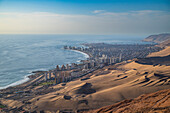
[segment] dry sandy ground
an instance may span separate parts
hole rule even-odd
[[[6,94],[4,99],[0,97],[0,103],[7,106],[8,109],[14,109],[7,113],[12,113],[17,110],[24,111],[28,111],[32,112],[36,111],[40,112],[51,113],[67,111],[73,112],[89,110],[98,109],[97,112],[117,112],[126,111],[130,113],[134,111],[145,112],[144,110],[158,110],[155,112],[165,112],[160,108],[168,107],[169,110],[170,101],[169,97],[170,93],[170,90],[164,90],[163,89],[170,89],[170,66],[162,65],[154,65],[141,64],[134,61],[129,61],[116,64],[112,66],[108,66],[97,70],[87,75],[82,78],[77,79],[67,83],[61,83],[57,85],[53,86],[32,86],[31,84],[37,81],[43,79],[41,75],[36,79],[21,86],[27,87],[23,90],[28,90],[31,92],[28,94]],[[149,57],[160,56],[165,56],[170,55],[170,45],[167,48],[159,52],[153,53],[149,55]],[[158,93],[152,93],[159,90],[163,90]],[[143,95],[141,94],[146,94],[151,93],[154,94]],[[91,112],[96,113],[96,110]],[[108,107],[102,107],[107,105]],[[5,111],[0,111],[5,113]],[[129,99],[131,100],[124,100]],[[113,105],[109,106],[108,105]]]
[[[138,97],[138,98],[126,100],[120,102],[112,105],[100,108],[100,109],[88,111],[83,113],[169,113],[170,111],[170,89],[166,89],[168,90],[163,90],[153,93],[149,94],[145,94]]]
[[[96,109],[108,105],[119,102],[125,99],[130,99],[135,98],[142,94],[150,93],[158,91],[164,89],[170,89],[170,66],[164,66],[166,65],[159,66],[147,65],[139,64],[133,61],[132,61],[128,63],[123,62],[115,65],[106,67],[102,69],[100,69],[85,77],[83,77],[87,79],[79,79],[69,82],[65,84],[59,84],[55,86],[47,87],[52,88],[56,91],[55,92],[39,95],[32,98],[28,100],[29,104],[24,104],[18,100],[5,99],[1,99],[1,103],[8,106],[12,108],[18,108],[22,107],[23,110],[30,111],[42,111],[40,110],[49,111],[59,111],[57,110],[66,111],[74,111],[79,110]],[[42,88],[38,86],[33,88],[32,87],[32,91],[37,90]]]
[[[34,98],[30,100],[35,106],[38,106],[37,110],[44,110],[42,109],[50,110],[54,110],[58,109],[60,110],[67,109],[71,109],[75,110],[80,109],[93,109],[118,102],[122,100],[127,99],[134,98],[142,94],[154,92],[162,89],[166,89],[169,88],[170,76],[170,66],[161,66],[143,65],[132,62],[124,65],[120,65],[118,68],[124,71],[112,70],[110,68],[109,73],[107,68],[103,70],[100,71],[104,72],[108,72],[108,74],[101,75],[95,74],[94,74],[88,79],[83,81],[79,80],[76,80],[68,83],[64,86],[58,85],[52,88],[61,88],[60,90],[53,93],[51,93],[37,97]]]
[[[155,52],[148,55],[148,57],[161,57],[170,55],[170,46],[167,46],[166,48],[158,52]]]

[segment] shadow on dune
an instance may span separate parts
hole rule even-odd
[[[170,55],[163,57],[152,57],[144,58],[140,58],[135,61],[137,63],[149,65],[165,65],[169,66],[170,64]]]

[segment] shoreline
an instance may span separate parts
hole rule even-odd
[[[93,56],[89,54],[89,53],[78,50],[67,49],[65,50],[69,50],[77,52],[82,54],[86,56],[84,57],[90,58]]]
[[[6,86],[4,86],[0,87],[0,90],[6,89],[10,87],[14,87],[25,83],[29,81],[31,79],[28,77],[32,75],[33,74],[24,76],[24,78],[15,82],[12,83]]]
[[[24,76],[24,78],[15,82],[12,83],[6,86],[4,86],[0,87],[0,90],[3,90],[13,87],[13,88],[19,86],[24,85],[28,83],[37,78],[38,77],[33,77],[37,75],[35,74],[39,74],[41,72],[47,72],[45,71],[37,70],[36,72],[35,70],[31,72],[31,74]],[[77,50],[66,49],[69,50],[79,53],[83,54],[85,56],[86,60],[91,57],[93,56],[88,53]],[[52,70],[50,69],[46,71]]]
[[[28,76],[29,80],[21,84],[4,89],[0,90],[0,105],[3,106],[0,111],[9,112],[45,112],[43,113],[52,112],[71,112],[75,113],[80,112],[86,113],[84,112],[102,111],[101,109],[108,110],[113,110],[106,106],[110,106],[114,109],[113,111],[114,113],[116,107],[120,111],[126,111],[128,107],[133,107],[134,99],[139,99],[135,102],[134,106],[138,105],[142,107],[143,111],[147,110],[151,111],[168,109],[169,105],[168,104],[169,101],[163,97],[168,97],[167,91],[165,91],[165,96],[162,92],[160,93],[154,93],[154,95],[149,94],[160,90],[169,89],[168,81],[170,80],[169,73],[170,65],[165,65],[169,62],[166,56],[158,58],[135,58],[127,60],[120,60],[123,55],[121,53],[120,57],[114,59],[106,58],[104,53],[106,51],[106,55],[110,55],[111,51],[111,47],[107,49],[106,45],[102,46],[97,44],[98,48],[93,48],[87,49],[75,47],[70,47],[64,50],[71,50],[83,54],[83,56],[79,54],[79,56],[73,60],[80,60],[80,62],[59,66],[54,67],[54,70],[48,69],[45,71],[35,70],[32,74]],[[106,50],[103,53],[100,50],[96,55],[95,50],[98,50],[102,49]],[[147,100],[148,97],[154,97],[147,101],[141,101],[143,100]],[[137,48],[142,49],[141,46],[132,46]],[[161,106],[162,98],[165,105]],[[131,111],[141,111],[135,108]],[[148,95],[143,98],[140,98],[147,93]],[[155,95],[159,96],[157,100],[155,100]],[[154,103],[151,106],[148,102]],[[147,53],[147,50],[143,49],[146,50],[142,53]],[[73,56],[74,59],[74,53],[70,52]],[[155,106],[159,100],[158,106]],[[126,106],[125,107],[120,109],[121,106]],[[126,53],[124,56],[129,57]],[[100,61],[101,55],[103,59]],[[121,49],[128,48],[127,46]],[[120,106],[114,107],[119,104]],[[83,60],[80,59],[87,59]]]
[[[27,84],[25,83],[30,82],[38,77],[35,75],[40,73],[38,72],[41,70],[37,70],[35,71],[34,69],[34,73],[32,70],[32,73],[26,76],[22,79],[8,85],[1,88],[0,89],[0,90],[5,89],[7,89],[9,87],[16,87],[20,85]],[[87,61],[89,59],[87,58],[92,58],[93,56],[93,55],[87,52],[79,50],[73,49],[65,49],[63,50],[68,50],[83,54],[85,57]],[[54,69],[49,69],[45,71],[44,72],[48,71],[47,72],[50,70],[52,70]],[[18,82],[20,83],[17,83]]]

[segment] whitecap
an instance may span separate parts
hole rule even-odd
[[[24,77],[25,78],[15,82],[3,87],[0,87],[0,89],[4,89],[9,87],[18,85],[28,81],[29,80],[28,76],[31,74],[27,75]]]
[[[76,50],[70,50],[72,51],[83,54],[85,57],[85,58],[89,58],[90,56],[87,54],[83,52]]]

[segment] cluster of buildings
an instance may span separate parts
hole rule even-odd
[[[73,63],[70,65],[68,64],[60,66],[58,64],[55,69],[48,71],[44,73],[44,81],[43,79],[44,82],[51,81],[55,81],[52,83],[56,84],[68,82],[76,78],[78,78],[92,72],[99,67],[95,67],[98,66],[94,63],[96,62],[88,62],[84,61],[84,62],[79,64]]]
[[[44,76],[44,78],[45,76],[44,81],[49,81],[53,80],[54,82],[54,84],[58,84],[59,83],[71,81],[71,80],[76,77],[78,76],[73,73],[62,71],[57,71],[59,72],[55,71],[47,71],[49,72],[45,72]]]
[[[93,56],[92,59],[99,59],[104,56],[103,55],[107,56],[107,58],[113,58],[115,59],[115,63],[122,61],[125,61],[136,58],[144,58],[149,54],[153,52],[156,52],[161,50],[162,48],[154,46],[153,44],[121,44],[117,45],[119,44],[112,45],[114,44],[97,43],[93,43],[89,44],[89,43],[87,44],[83,44],[88,47],[86,48],[79,49],[74,47],[74,49],[78,50],[82,50],[80,51],[91,54]]]
[[[107,65],[111,65],[119,62],[129,60],[135,58],[142,58],[146,57],[149,53],[158,51],[161,49],[157,47],[155,47],[152,45],[147,44],[141,45],[128,45],[130,44],[124,45],[114,45],[102,43],[97,43],[93,44],[83,44],[88,48],[80,47],[64,46],[64,49],[81,51],[82,52],[89,54],[90,58],[89,58],[86,60],[82,60],[81,63],[77,64],[76,63],[68,64],[60,66],[57,65],[56,68],[50,71],[45,72],[44,77],[44,81],[54,80],[54,84],[58,84],[63,82],[67,82],[79,77],[80,77],[92,72],[97,69]]]
[[[104,64],[109,65],[107,64],[113,65],[111,64],[117,63],[122,61],[122,56],[121,58],[122,54],[121,54],[117,57],[111,56],[113,57],[108,57],[107,55],[103,54],[101,57],[95,58],[95,62],[99,63],[100,64]]]

